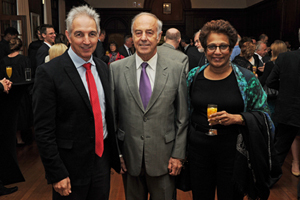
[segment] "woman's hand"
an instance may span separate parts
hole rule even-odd
[[[226,126],[234,124],[243,125],[244,125],[244,121],[241,115],[239,114],[232,114],[228,113],[225,111],[221,111],[216,113],[215,113],[211,115],[211,117],[208,121],[210,126],[214,125],[218,125],[218,124]]]

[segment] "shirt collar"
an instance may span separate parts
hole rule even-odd
[[[82,66],[83,64],[88,63],[88,62],[92,64],[92,66],[95,66],[95,64],[93,60],[93,56],[91,55],[90,59],[87,61],[84,60],[75,53],[72,49],[72,47],[70,47],[68,51],[68,53],[76,68],[78,68]]]
[[[258,59],[262,60],[262,56],[261,56],[257,53],[255,51],[255,54],[260,58]]]
[[[155,71],[156,70],[157,60],[157,56],[158,58],[157,53],[157,51],[154,56],[149,60],[147,61],[148,65],[148,67],[149,67]],[[135,53],[136,57],[136,69],[140,69],[139,68],[143,62],[146,62],[141,59],[143,58],[141,58],[136,54]]]
[[[184,48],[185,52],[190,45],[189,44],[185,47]]]
[[[53,46],[48,43],[44,41],[44,42],[48,47],[49,45],[49,49],[51,46]]]
[[[129,48],[124,44],[124,47],[126,48],[127,52]]]

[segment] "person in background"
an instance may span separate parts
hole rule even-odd
[[[10,53],[10,49],[9,42],[11,39],[16,38],[18,37],[19,33],[20,32],[16,31],[18,30],[12,27],[7,28],[4,32],[4,36],[3,36],[1,41],[0,42],[0,60],[6,56]]]
[[[66,36],[65,35],[65,34],[60,33],[58,34],[57,35],[55,39],[55,44],[62,43],[66,45],[68,47],[69,46],[69,42]]]
[[[54,44],[51,48],[50,46],[49,53],[49,60],[45,62],[48,62],[53,59],[63,54],[68,48],[65,44],[61,43],[56,43],[58,44]]]
[[[103,43],[105,39],[106,35],[106,31],[103,29],[101,29],[99,35],[97,45],[95,51],[94,50],[93,56],[98,58],[100,59],[107,64],[108,64],[109,60],[109,58],[106,54],[105,56],[105,51],[103,45]]]
[[[31,68],[30,58],[20,54],[21,49],[23,44],[20,38],[15,38],[10,40],[10,54],[4,57],[0,62],[0,68],[1,72],[0,77],[5,77],[10,79],[14,83],[20,83],[25,81],[25,68]],[[16,136],[17,141],[17,145],[24,145],[25,143],[22,139],[28,137],[32,138],[31,131],[25,134],[31,134],[29,135],[25,135],[21,136],[21,131],[31,130],[32,124],[32,117],[33,119],[31,108],[31,104],[30,91],[26,91],[22,97],[21,104],[19,108],[18,119],[18,126]],[[12,67],[12,73],[11,77],[7,77],[6,70],[7,65]]]
[[[43,38],[44,42],[41,46],[37,51],[36,56],[36,66],[38,66],[45,63],[45,58],[49,53],[49,49],[55,42],[56,34],[53,25],[45,24],[43,26],[42,24],[40,31]]]
[[[37,68],[36,61],[36,54],[38,50],[41,46],[42,45],[44,40],[41,34],[40,30],[41,26],[38,26],[35,33],[37,37],[37,40],[31,42],[28,48],[28,56],[30,59],[32,71],[32,78],[36,77],[35,76],[36,66]]]
[[[116,42],[112,41],[111,43],[110,41],[109,48],[109,59],[110,57],[108,65],[111,65],[109,64],[117,60],[122,60],[120,59],[126,58],[118,52],[117,51],[117,46]]]
[[[236,56],[240,54],[241,50],[239,46],[239,41],[240,43],[241,39],[240,35],[238,35],[237,41],[234,47],[230,58],[232,62]]]
[[[130,35],[126,35],[124,38],[124,45],[121,46],[118,50],[119,53],[125,57],[131,56],[132,54],[131,49],[133,45],[133,43],[132,36]]]
[[[270,74],[267,79],[266,84],[269,88],[275,89],[279,91],[275,108],[274,120],[277,124],[276,133],[274,141],[274,149],[272,157],[272,162],[271,181],[268,187],[271,187],[281,178],[282,174],[282,170],[281,168],[293,142],[296,136],[300,130],[300,84],[299,85],[300,79],[300,49],[297,50],[286,52],[279,54],[277,58],[274,66]],[[300,32],[299,34],[299,43],[300,41]],[[299,192],[298,195],[299,198]]]
[[[199,30],[199,31],[195,33],[194,38],[195,48],[196,46],[200,54],[199,57],[198,66],[202,66],[206,64],[207,64],[207,59],[204,52],[204,49],[201,44],[199,39],[201,30]]]
[[[19,189],[18,188],[17,186],[10,188],[5,187],[2,181],[1,180],[1,174],[7,172],[2,168],[1,167],[0,178],[0,196],[5,195],[7,195],[15,192]],[[7,78],[2,78],[4,79],[0,80],[0,91],[2,91],[8,94],[11,87],[12,82],[6,79]],[[1,151],[0,161],[3,163],[8,161],[7,160],[3,160],[1,159],[4,153],[4,152],[8,152],[6,150],[5,151]]]
[[[228,21],[220,20],[212,20],[204,25],[200,34],[200,40],[209,63],[201,67],[197,67],[191,70],[187,79],[190,102],[190,121],[191,125],[188,140],[188,159],[190,167],[191,188],[194,200],[204,199],[207,200],[214,200],[216,191],[217,190],[218,199],[242,200],[246,194],[252,199],[267,199],[269,195],[269,190],[267,186],[269,169],[269,158],[268,145],[270,141],[268,134],[269,129],[267,125],[273,125],[269,117],[266,95],[262,89],[258,80],[251,72],[230,62],[230,56],[237,40],[237,32]],[[207,117],[207,112],[208,104],[217,104],[217,112]],[[215,128],[218,134],[212,135],[208,135],[210,127]]]

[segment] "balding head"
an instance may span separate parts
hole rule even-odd
[[[175,49],[177,49],[179,45],[181,39],[181,35],[179,30],[175,28],[171,28],[166,31],[166,34],[164,38],[165,42],[175,47]]]

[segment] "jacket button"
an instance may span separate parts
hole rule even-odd
[[[143,120],[145,123],[147,121],[147,117],[144,117]]]
[[[141,136],[141,139],[144,140],[144,136]]]

